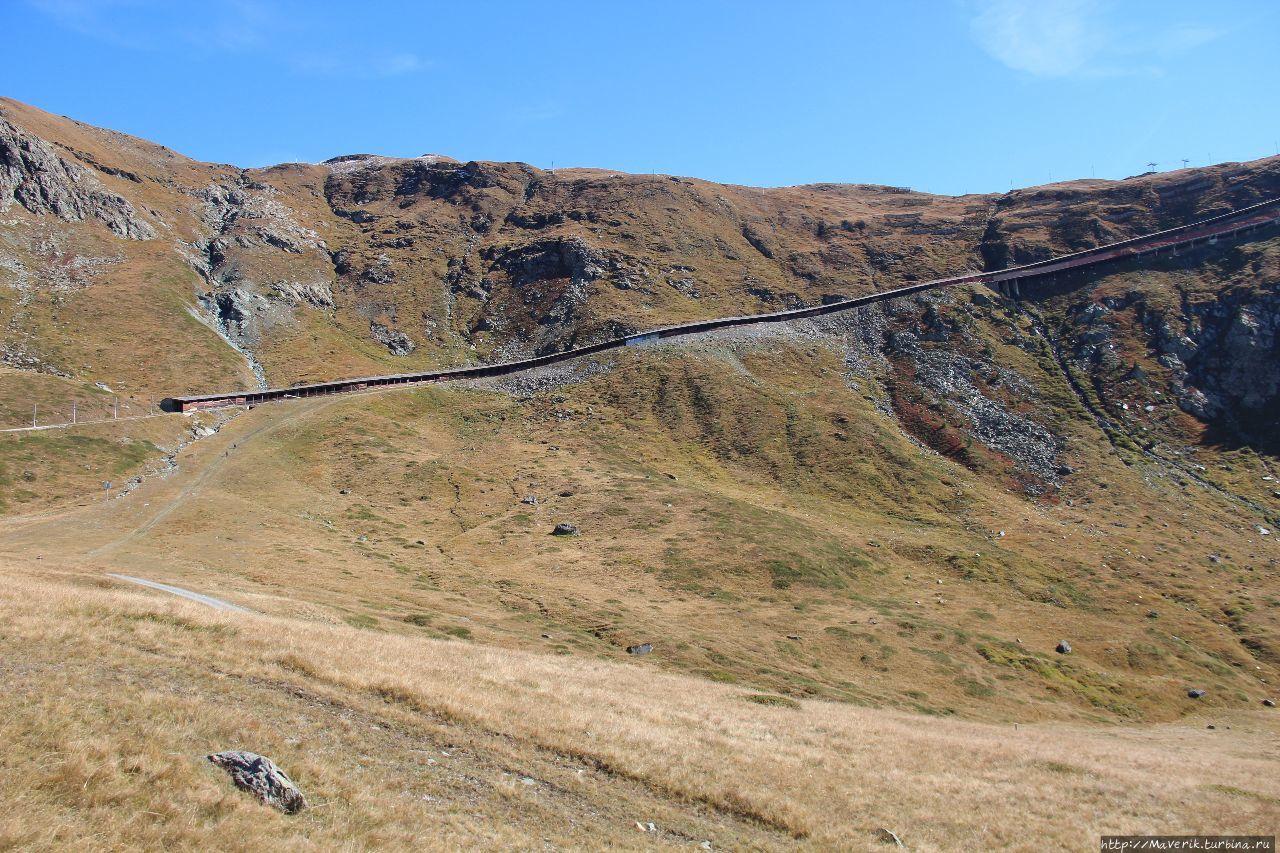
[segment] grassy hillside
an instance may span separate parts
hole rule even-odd
[[[1275,592],[1265,569],[1273,547],[1240,523],[1238,506],[1208,487],[1169,481],[1159,468],[1111,448],[1085,413],[1062,411],[1065,454],[1077,471],[1060,490],[1031,501],[1012,482],[913,444],[869,395],[850,387],[838,334],[724,341],[620,354],[592,376],[531,394],[437,388],[268,406],[243,414],[179,458],[179,475],[148,482],[131,498],[52,523],[12,519],[4,550],[15,556],[35,546],[81,565],[265,597],[258,607],[387,633],[462,640],[590,658],[623,656],[626,645],[655,643],[647,664],[762,690],[982,718],[1173,719],[1200,706],[1256,707],[1276,675]],[[548,535],[563,520],[581,528],[578,537]],[[1185,696],[1192,686],[1210,691],[1198,704]],[[1070,656],[1053,651],[1062,638],[1074,647]]]

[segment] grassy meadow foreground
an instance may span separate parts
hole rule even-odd
[[[0,699],[0,791],[11,806],[0,820],[0,847],[96,849],[216,846],[225,849],[375,847],[670,847],[863,849],[878,846],[888,828],[913,849],[1089,849],[1099,833],[1272,831],[1280,810],[1275,719],[1241,712],[1215,713],[1213,731],[1199,718],[1147,727],[962,722],[814,700],[775,706],[753,691],[628,664],[491,648],[469,643],[384,634],[311,620],[221,613],[193,604],[116,588],[100,578],[47,565],[38,571],[8,569],[0,586],[4,653]],[[309,794],[313,808],[296,817],[283,816],[234,791],[202,754],[242,744],[274,756]]]

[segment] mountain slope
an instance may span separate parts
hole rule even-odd
[[[157,812],[149,839],[195,843],[248,819],[176,753],[261,742],[297,764],[340,816],[270,831],[342,844],[369,827],[392,845],[424,826],[413,747],[428,729],[441,750],[463,740],[476,763],[423,789],[448,803],[450,843],[519,842],[550,822],[557,844],[609,837],[622,847],[650,808],[672,844],[711,836],[737,846],[869,846],[880,828],[912,827],[919,847],[1019,845],[990,815],[1037,812],[1047,836],[1068,847],[1105,830],[1271,826],[1276,802],[1256,764],[1276,724],[1268,699],[1280,674],[1279,524],[1280,238],[1272,231],[1035,284],[1014,300],[980,286],[929,292],[819,319],[714,332],[496,380],[287,402],[197,416],[147,415],[151,397],[465,363],[552,350],[663,323],[809,304],[969,269],[997,268],[1175,225],[1280,194],[1280,159],[956,199],[872,186],[734,187],[681,178],[360,155],[252,171],[195,162],[149,143],[0,102],[0,312],[5,324],[0,409],[12,427],[120,407],[135,420],[0,435],[0,538],[16,625],[0,641],[49,679],[54,659],[74,662],[58,682],[15,681],[6,736],[67,760],[37,798],[48,836],[0,823],[0,838],[48,844],[80,838],[84,823],[57,835],[63,808],[111,820],[118,802]],[[180,781],[169,798],[128,770],[133,741],[111,727],[94,695],[115,690],[101,657],[118,653],[168,721],[162,776]],[[176,584],[252,607],[270,631],[113,589],[107,571]],[[894,732],[859,764],[847,735],[891,719]],[[969,755],[962,775],[918,760],[942,733],[947,754]],[[794,787],[776,768],[794,760],[824,768],[821,782]],[[1215,769],[1173,783],[1162,749]],[[479,675],[446,699],[435,660]],[[212,710],[227,700],[264,703],[244,719],[216,725]],[[342,750],[391,755],[376,773],[340,756]],[[891,788],[849,768],[904,766]],[[71,744],[40,721],[66,719],[88,735]],[[870,802],[868,812],[827,814],[823,803]],[[306,745],[276,734],[305,719]],[[1129,771],[1104,758],[1121,741]],[[937,793],[969,797],[953,814]],[[1042,809],[1044,790],[1074,808]],[[375,803],[370,787],[407,798]],[[713,737],[707,713],[733,730]]]
[[[990,268],[1080,248],[1205,216],[1280,193],[1280,164],[1275,159],[1148,176],[1123,182],[1085,181],[994,196],[941,197],[886,187],[837,184],[762,190],[686,179],[570,169],[548,172],[522,164],[460,163],[437,155],[405,160],[353,154],[317,166],[297,164],[250,170],[196,163],[153,144],[61,119],[7,99],[0,102],[5,126],[8,277],[50,283],[27,288],[24,304],[9,309],[11,327],[25,336],[16,359],[71,374],[107,373],[144,393],[180,393],[222,384],[247,385],[246,363],[256,362],[273,385],[544,351],[664,323],[801,305],[969,269]],[[183,371],[131,370],[111,353],[110,340],[128,334],[127,319],[142,314],[166,340],[151,342],[160,362],[185,364]],[[193,326],[190,311],[221,331],[248,359]],[[85,195],[71,171],[102,188]],[[35,147],[39,158],[14,154]]]

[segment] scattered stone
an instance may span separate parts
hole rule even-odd
[[[535,779],[528,777],[523,777],[521,780],[522,784],[528,786],[532,786],[537,784]]]
[[[237,787],[254,795],[264,804],[273,806],[288,814],[294,814],[306,808],[307,804],[303,795],[292,780],[270,759],[252,752],[238,750],[221,752],[206,756],[211,763],[226,770]]]
[[[886,828],[881,828],[877,830],[877,836],[880,841],[887,844],[892,844],[897,847],[905,848],[905,844],[897,834]]]
[[[642,655],[650,653],[653,647],[651,643],[644,643],[639,645],[629,646],[626,649],[627,653],[633,655]]]
[[[1148,610],[1146,614],[1147,618],[1154,619],[1158,618],[1158,611],[1154,610]]]
[[[523,504],[536,506],[538,504],[538,500],[536,496],[532,495],[527,495],[521,499],[521,503]]]
[[[675,481],[678,479],[676,475],[667,472],[666,476],[671,480]]]
[[[350,493],[350,489],[348,488],[344,488],[339,490],[339,494],[342,495],[349,495]]]
[[[1191,689],[1187,691],[1188,697],[1194,699],[1199,699],[1205,695],[1206,691],[1202,689]]]
[[[567,490],[558,493],[560,497],[566,498],[574,496],[574,492]]]
[[[1217,564],[1221,562],[1220,556],[1216,554],[1211,554],[1207,556],[1210,562]]]
[[[576,525],[569,523],[562,522],[555,525],[551,535],[560,536],[568,536],[579,535],[580,531]]]
[[[703,840],[700,845],[701,848],[707,850],[712,850],[712,845],[709,840]]]
[[[1257,528],[1258,533],[1263,536],[1268,536],[1272,532],[1267,528],[1263,526],[1259,525]]]
[[[1276,705],[1275,701],[1269,698],[1262,699],[1262,704],[1267,707],[1275,707]]]
[[[1072,648],[1067,640],[1061,640],[1056,647],[1056,651],[1061,654],[1072,654]]]
[[[544,633],[540,635],[542,639],[551,639],[551,635],[546,633]]]
[[[786,635],[786,639],[794,641],[798,641],[802,638],[798,635]]]
[[[1216,726],[1213,724],[1209,724],[1205,727],[1210,730],[1215,730]]]

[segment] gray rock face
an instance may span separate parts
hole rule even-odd
[[[265,374],[254,353],[278,326],[290,324],[298,305],[328,310],[334,307],[331,277],[332,262],[327,246],[315,231],[301,226],[292,210],[280,200],[279,190],[242,172],[197,189],[183,189],[197,202],[194,210],[207,230],[192,242],[179,242],[179,252],[206,281],[211,291],[200,298],[202,304],[228,342],[246,357],[262,388],[266,386]],[[279,277],[281,257],[287,257],[288,278]]]
[[[155,229],[139,216],[131,204],[121,196],[110,191],[88,170],[59,156],[49,143],[22,130],[0,117],[0,210],[5,210],[15,201],[32,213],[53,215],[65,221],[81,221],[92,218],[101,222],[119,236],[131,239],[150,239],[156,236]]]
[[[205,225],[212,230],[212,239],[222,241],[223,245],[212,259],[214,266],[234,262],[237,250],[269,248],[296,255],[315,250],[327,252],[327,246],[315,231],[300,225],[293,210],[279,200],[279,192],[269,185],[249,180],[243,172],[238,179],[228,179],[223,183],[212,183],[192,193],[200,204],[198,212]]]
[[[628,654],[635,655],[642,655],[650,653],[652,650],[652,644],[647,643],[637,645],[629,646],[626,650]]]
[[[272,286],[279,297],[294,304],[306,304],[312,307],[326,310],[334,308],[334,302],[332,290],[330,283],[324,280],[317,280],[309,282],[283,281],[274,282]]]
[[[306,808],[307,804],[302,793],[286,773],[268,758],[249,751],[226,751],[208,755],[206,760],[226,770],[237,787],[252,794],[264,804],[273,806],[288,814],[294,814]]]
[[[408,355],[416,349],[416,343],[402,331],[391,329],[385,325],[373,320],[370,325],[370,331],[375,340],[384,346],[394,355]]]
[[[361,273],[361,280],[377,284],[388,284],[395,280],[396,274],[390,258],[383,253]]]
[[[561,536],[565,536],[578,535],[580,531],[576,525],[569,523],[563,522],[557,524],[552,531],[552,535]]]
[[[1056,647],[1056,651],[1061,654],[1070,654],[1072,651],[1071,645],[1065,640],[1061,640]]]
[[[206,309],[217,321],[225,333],[248,347],[256,347],[261,341],[260,316],[268,310],[269,306],[265,298],[244,288],[236,288],[229,291],[203,294],[201,300]]]
[[[1152,356],[1171,374],[1167,392],[1182,410],[1248,441],[1260,440],[1265,445],[1280,412],[1280,373],[1275,367],[1280,359],[1280,295],[1248,289],[1226,290],[1213,300],[1194,300],[1185,297],[1178,311],[1153,304],[1138,291],[1081,306],[1073,315],[1075,359],[1106,370],[1124,369],[1107,318],[1114,312],[1134,308],[1144,327]],[[1145,385],[1150,377],[1141,368],[1134,367],[1126,377]]]
[[[1269,429],[1280,406],[1280,370],[1275,369],[1280,360],[1280,295],[1246,299],[1225,298],[1192,307],[1188,340],[1194,343],[1194,351],[1180,357],[1187,367],[1177,375],[1183,392],[1178,399],[1182,409],[1204,420],[1225,417],[1247,433],[1261,433]]]

